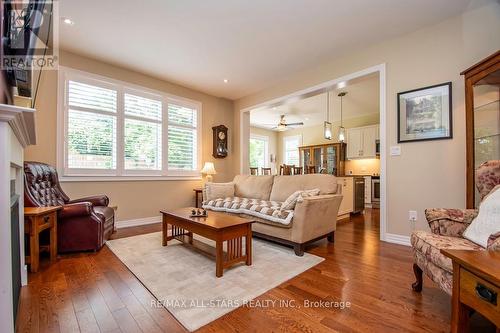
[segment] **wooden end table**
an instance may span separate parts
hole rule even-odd
[[[61,206],[53,206],[49,207],[24,207],[24,214],[25,219],[24,224],[24,233],[29,234],[30,244],[29,246],[30,250],[30,255],[25,257],[26,264],[30,264],[30,271],[33,273],[38,272],[39,264],[40,246],[39,241],[39,235],[43,230],[50,229],[50,245],[47,247],[50,252],[50,258],[53,262],[57,257],[57,211],[61,209]]]
[[[496,332],[500,332],[500,252],[490,251],[448,250],[440,250],[444,255],[452,259],[453,265],[452,317],[451,328],[451,333],[463,332],[467,332],[468,328],[468,321],[471,310],[477,311],[492,322],[497,328]]]
[[[223,270],[232,266],[240,262],[245,262],[249,267],[252,263],[252,231],[251,226],[254,221],[249,219],[244,218],[219,212],[209,211],[207,217],[189,217],[193,208],[189,207],[170,211],[164,210],[160,211],[163,217],[162,238],[162,245],[167,247],[167,242],[172,239],[178,240],[185,244],[190,244],[195,248],[216,257],[216,277],[223,277]],[[216,241],[215,249],[208,245],[193,239],[193,234],[197,234],[201,236]],[[168,225],[171,225],[171,236],[168,235]],[[245,238],[245,251],[243,251],[243,238]],[[226,251],[222,248],[226,241]]]
[[[201,188],[196,188],[192,190],[195,192],[195,208],[199,208],[200,207],[199,202],[200,204],[200,198],[199,200],[200,194],[202,198],[203,189]]]

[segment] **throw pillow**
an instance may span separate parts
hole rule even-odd
[[[465,238],[485,248],[487,247],[488,238],[493,234],[500,232],[500,185],[497,185],[483,200],[479,208],[479,212],[477,216],[466,229],[463,235]]]
[[[234,185],[233,181],[228,183],[206,183],[204,187],[203,196],[203,202],[221,198],[224,199],[228,197],[234,197]]]
[[[298,190],[293,193],[285,200],[281,206],[280,210],[292,210],[294,209],[299,196],[300,196],[303,191],[302,190]]]
[[[305,199],[304,198],[315,196],[318,196],[320,193],[320,189],[314,189],[310,190],[306,190],[301,193],[297,201],[297,202],[301,202]]]
[[[312,190],[300,190],[296,191],[289,196],[283,203],[281,207],[281,210],[293,210],[295,207],[297,202],[299,202],[303,201],[303,198],[306,197],[319,195],[320,191],[319,189],[314,189]]]

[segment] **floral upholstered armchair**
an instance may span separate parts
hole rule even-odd
[[[415,231],[411,236],[411,244],[413,249],[414,259],[413,269],[416,277],[416,281],[412,286],[413,290],[419,292],[422,290],[422,273],[425,273],[429,278],[435,282],[446,292],[451,295],[452,289],[453,272],[451,259],[441,254],[440,249],[486,250],[500,251],[500,233],[492,234],[488,240],[488,244],[486,249],[464,238],[462,234],[479,212],[475,209],[439,209],[434,208],[425,210],[426,218],[430,226],[431,232],[421,231]],[[482,200],[494,187],[500,184],[500,159],[483,163],[476,171],[476,185]]]

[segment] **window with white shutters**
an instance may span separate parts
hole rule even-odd
[[[109,170],[116,169],[116,157],[117,95],[116,90],[108,89],[93,85],[73,81],[69,81],[68,86],[68,116],[67,145],[67,167],[73,169],[88,169]]]
[[[168,103],[168,170],[187,170],[192,171],[198,169],[196,164],[197,158],[197,112],[194,108],[173,103]]]
[[[284,137],[284,163],[288,165],[294,165],[298,166],[300,164],[299,157],[299,147],[301,144],[302,138],[299,134],[298,136],[290,136]]]
[[[67,177],[104,176],[132,177],[153,176],[199,176],[201,148],[200,136],[201,132],[201,103],[130,85],[126,83],[64,68],[61,72],[60,89],[60,117],[64,126],[64,133],[60,136],[65,139],[58,153],[58,167],[62,175]]]
[[[124,98],[124,108],[125,112],[124,127],[124,168],[127,170],[162,170],[162,101],[138,96],[131,94],[125,93]]]

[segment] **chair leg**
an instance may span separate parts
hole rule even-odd
[[[412,287],[413,291],[417,292],[421,292],[422,291],[423,279],[423,272],[421,268],[415,263],[413,265],[413,269],[416,279],[416,280],[412,285]]]
[[[305,245],[306,244],[294,244],[294,251],[297,256],[302,256],[304,255]]]
[[[334,243],[335,239],[335,231],[334,231],[327,235],[328,242],[333,243]]]

